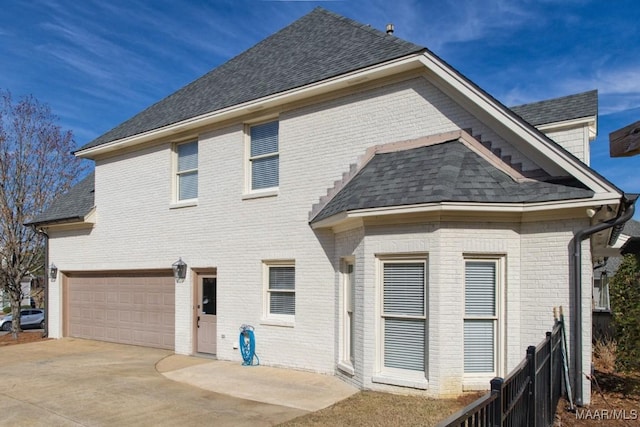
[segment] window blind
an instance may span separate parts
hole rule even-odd
[[[280,314],[295,315],[295,267],[289,266],[275,267],[273,266],[269,268],[269,309],[271,314]]]
[[[425,277],[426,273],[425,264],[421,262],[388,262],[383,264],[383,299],[384,333],[384,367],[421,371],[425,371]],[[405,316],[422,317],[417,319]]]
[[[466,261],[465,266],[465,310],[464,333],[464,369],[466,373],[490,373],[495,371],[495,338],[497,322],[496,291],[496,262],[490,261]]]
[[[251,127],[250,133],[251,141],[250,153],[251,171],[251,190],[275,187],[279,186],[279,121],[274,121]]]

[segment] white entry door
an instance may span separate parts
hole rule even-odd
[[[197,351],[203,353],[216,354],[216,326],[217,322],[216,318],[217,304],[217,288],[216,277],[210,276],[201,276],[199,279],[198,291],[199,295],[197,310]]]

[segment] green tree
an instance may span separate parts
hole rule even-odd
[[[610,295],[617,346],[616,363],[619,370],[640,370],[640,255],[626,255],[610,284]]]
[[[9,91],[0,91],[0,285],[10,298],[13,318],[12,330],[15,338],[21,329],[20,322],[20,303],[23,297],[20,281],[28,274],[42,272],[42,249],[45,238],[34,229],[23,225],[44,210],[56,196],[66,191],[77,181],[84,169],[84,164],[71,154],[75,145],[71,131],[64,131],[56,124],[57,119],[46,104],[39,103],[33,96],[24,97],[14,102]]]

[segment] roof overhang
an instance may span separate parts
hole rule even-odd
[[[96,222],[96,209],[94,206],[86,215],[62,218],[45,221],[26,223],[25,225],[34,227],[37,229],[65,229],[92,228]]]
[[[342,212],[310,224],[313,229],[333,228],[334,229],[349,228],[349,224],[357,224],[368,218],[374,217],[378,219],[404,216],[409,215],[423,215],[433,213],[455,215],[468,218],[479,215],[492,217],[497,221],[510,221],[514,220],[524,222],[548,219],[557,219],[563,216],[558,212],[566,211],[569,217],[577,217],[588,218],[587,210],[604,205],[617,205],[621,202],[619,198],[596,195],[592,198],[586,199],[531,203],[490,203],[446,202],[364,209]]]
[[[313,97],[322,95],[364,83],[395,75],[423,67],[422,54],[414,54],[380,64],[294,89],[232,106],[156,129],[107,143],[74,152],[77,157],[90,158],[160,139],[191,131],[272,108]]]

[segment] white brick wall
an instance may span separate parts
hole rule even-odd
[[[339,357],[339,334],[340,256],[352,255],[356,257],[357,332],[364,338],[355,345],[356,373],[351,381],[365,387],[385,388],[370,381],[376,369],[376,285],[375,254],[429,252],[429,394],[455,394],[461,391],[462,357],[460,346],[462,331],[460,298],[462,290],[463,253],[499,253],[507,255],[508,336],[506,345],[507,367],[513,367],[523,355],[523,345],[540,341],[548,325],[520,332],[520,323],[533,319],[546,320],[547,304],[564,300],[559,290],[557,299],[538,301],[534,292],[524,291],[516,285],[522,278],[524,287],[540,285],[535,272],[542,268],[559,281],[567,279],[566,254],[543,258],[553,264],[548,267],[534,261],[550,251],[545,245],[567,249],[570,224],[560,223],[542,242],[531,224],[521,240],[519,224],[449,223],[366,228],[336,236],[330,231],[310,229],[307,213],[331,185],[372,145],[404,140],[469,127],[513,157],[513,162],[531,163],[494,134],[489,129],[421,77],[310,106],[280,113],[280,184],[278,196],[243,200],[245,159],[242,122],[202,134],[199,138],[199,205],[171,210],[171,144],[167,143],[96,162],[96,189],[97,223],[91,231],[51,231],[51,258],[62,272],[167,268],[181,256],[190,268],[216,268],[218,280],[218,359],[241,360],[233,346],[242,324],[254,325],[261,363],[333,374]],[[264,321],[262,261],[277,259],[296,260],[296,318],[293,326],[277,326]],[[187,354],[194,352],[193,287],[189,276],[184,283],[176,284],[176,353]],[[50,317],[51,336],[62,336],[62,296],[60,281],[51,284]]]

